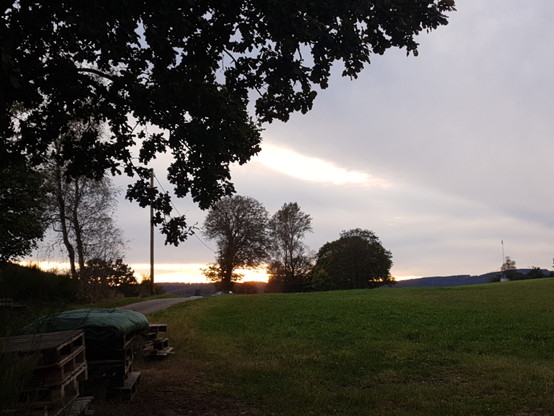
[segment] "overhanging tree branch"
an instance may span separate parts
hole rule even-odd
[[[98,76],[104,78],[108,79],[113,82],[118,78],[114,76],[103,72],[93,68],[77,68],[78,73],[79,72],[86,73],[90,73]]]

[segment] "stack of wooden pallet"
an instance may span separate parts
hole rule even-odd
[[[143,354],[146,359],[164,358],[173,353],[175,348],[169,346],[169,340],[167,337],[167,324],[149,324],[149,331],[145,334],[143,336],[144,341]]]
[[[79,383],[87,379],[87,364],[85,354],[85,340],[83,331],[77,330],[0,338],[0,353],[18,356],[32,356],[36,363],[32,375],[23,390],[14,414],[50,416],[57,415],[67,415],[78,416],[87,414],[87,409],[93,397],[79,397],[80,389]]]
[[[141,373],[133,372],[133,364],[134,356],[138,352],[140,335],[148,330],[148,320],[143,314],[128,310],[97,308],[83,308],[65,311],[51,316],[46,316],[27,326],[24,330],[30,332],[55,332],[61,330],[83,330],[86,344],[85,354],[88,365],[88,380],[83,387],[87,394],[100,397],[116,395],[125,397],[130,399],[135,393]]]
[[[118,396],[130,400],[136,392],[141,373],[133,371],[133,364],[135,356],[139,349],[139,337],[135,334],[122,334],[111,339],[109,343],[103,344],[87,345],[86,354],[89,370],[89,381],[87,382],[88,390],[92,393],[90,388],[95,389],[101,388],[106,390],[107,396]]]

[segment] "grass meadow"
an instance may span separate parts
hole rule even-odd
[[[451,288],[414,288],[324,292],[315,293],[218,296],[184,303],[148,316],[151,322],[164,322],[169,324],[170,343],[176,347],[176,355],[169,359],[175,371],[193,361],[215,392],[274,415],[502,415],[533,416],[554,414],[554,278]]]

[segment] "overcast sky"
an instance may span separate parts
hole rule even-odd
[[[392,274],[399,277],[484,273],[500,269],[503,239],[505,254],[515,260],[518,267],[537,266],[551,268],[554,255],[554,170],[552,144],[554,136],[554,24],[554,4],[553,0],[459,0],[447,26],[419,37],[419,57],[407,56],[404,51],[390,50],[383,56],[376,56],[357,80],[342,79],[337,69],[328,89],[320,92],[311,113],[294,115],[288,123],[265,125],[263,151],[247,165],[232,170],[237,193],[258,199],[272,214],[285,202],[298,202],[302,210],[312,216],[313,231],[304,241],[315,252],[326,242],[338,239],[340,231],[358,227],[373,230],[393,256]],[[126,261],[132,264],[148,263],[148,212],[122,200],[117,219],[129,242]],[[214,253],[195,236],[177,248],[165,247],[159,234],[156,244],[157,275],[163,274],[163,263],[198,264],[214,261]],[[186,199],[174,202],[180,213],[201,225],[206,214]],[[161,184],[169,189],[164,177],[164,167],[160,160],[155,170]],[[216,243],[202,239],[207,246],[215,249]]]

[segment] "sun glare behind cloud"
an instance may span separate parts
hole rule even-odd
[[[163,264],[156,264],[154,271],[154,280],[157,282],[171,282],[194,283],[204,283],[208,282],[202,273],[202,269],[209,267],[205,264],[180,264],[167,263]],[[245,270],[239,269],[235,271],[244,276],[242,281],[257,281],[266,282],[268,278],[265,269]],[[146,263],[138,263],[130,265],[137,274],[144,276],[149,276],[150,265]]]
[[[276,146],[265,142],[262,151],[255,160],[267,167],[293,177],[304,180],[342,185],[350,184],[382,188],[387,188],[391,186],[389,182],[381,178],[376,177],[364,171],[350,170],[340,167],[331,162],[325,160],[303,155],[291,149]]]

